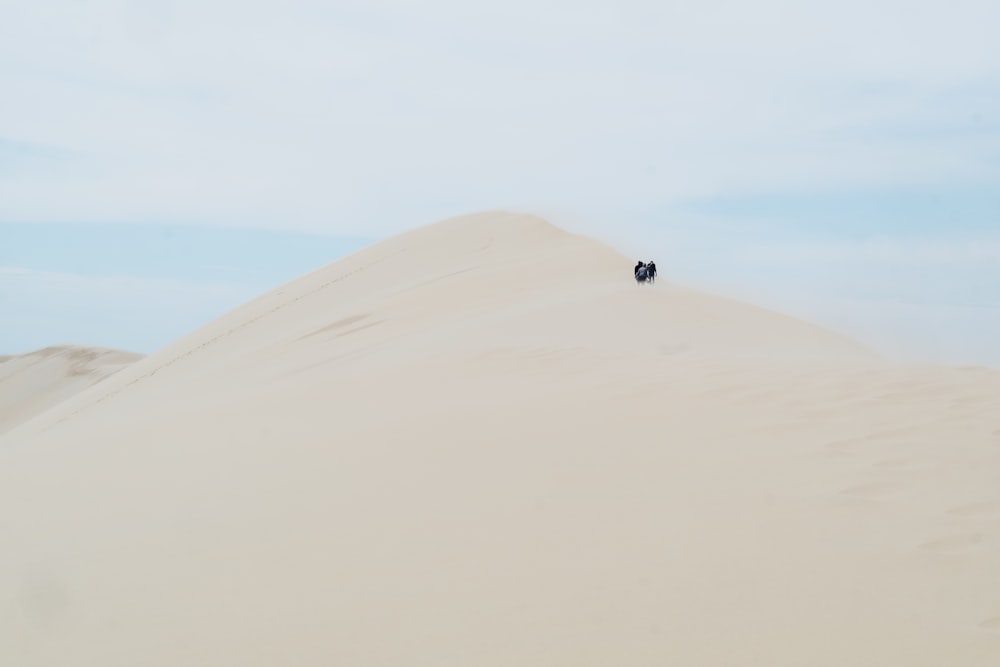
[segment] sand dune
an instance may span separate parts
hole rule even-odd
[[[9,355],[0,357],[0,432],[7,430],[91,386],[139,359],[142,355],[110,349],[74,346],[55,346],[20,355]]]
[[[15,594],[0,600],[0,664],[33,665],[796,665],[997,665],[1000,659],[1000,371],[889,365],[848,339],[792,318],[664,283],[640,288],[631,281],[631,258],[527,216],[497,213],[450,220],[390,239],[272,291],[7,433],[0,448],[0,587]]]

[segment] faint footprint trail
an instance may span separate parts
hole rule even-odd
[[[989,518],[1000,517],[1000,502],[986,501],[961,505],[951,509],[947,513],[951,516],[977,518]]]
[[[966,551],[978,547],[983,541],[983,535],[979,533],[966,533],[932,540],[920,544],[917,548],[927,551],[946,553],[952,553]]]
[[[898,472],[915,472],[925,468],[927,464],[923,464],[917,460],[912,458],[894,458],[892,459],[885,459],[872,464],[872,468],[880,470]]]
[[[855,484],[840,491],[840,495],[856,498],[875,500],[879,500],[891,497],[900,494],[900,489],[899,485],[891,482],[864,482],[866,483]]]
[[[985,620],[980,623],[978,627],[984,630],[996,632],[1000,632],[1000,616],[995,616]]]
[[[171,359],[142,375],[96,399],[93,403],[85,405],[45,427],[42,432],[46,431],[68,420],[92,406],[99,404],[119,394],[126,389],[155,375],[162,370],[168,368],[178,362],[188,358],[200,351],[263,319],[352,276],[367,270],[393,258],[402,253],[408,251],[405,247],[393,253],[322,283],[314,289],[281,303],[276,306],[245,321],[213,337],[201,344]]]

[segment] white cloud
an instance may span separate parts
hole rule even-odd
[[[892,264],[896,269],[901,265],[913,268],[924,268],[943,265],[957,265],[963,267],[983,265],[1000,271],[1000,239],[990,240],[974,240],[936,239],[923,237],[910,239],[888,238],[878,238],[857,242],[828,241],[821,243],[797,243],[793,242],[745,247],[742,252],[746,258],[756,262],[780,261],[803,264],[836,262],[853,264],[862,263]]]
[[[674,206],[695,197],[917,188],[991,189],[1000,179],[1000,4],[993,0],[846,0],[832,4],[782,0],[484,2],[376,0],[356,1],[164,0],[152,4],[112,0],[12,0],[0,7],[0,220],[159,221],[308,230],[371,238],[453,214],[491,208],[533,209],[569,226],[617,243],[632,256],[654,256],[668,274],[831,322],[887,322],[890,301],[906,311],[896,321],[935,323],[933,305],[962,311],[943,319],[956,349],[969,342],[964,330],[992,332],[979,309],[997,276],[997,245],[936,238],[901,242],[757,242],[737,225]],[[49,313],[93,298],[103,314],[152,294],[165,303],[205,299],[199,318],[239,295],[192,285],[75,282],[70,278],[0,276],[21,305],[51,299]],[[838,299],[861,303],[849,318]]]
[[[453,0],[283,3],[175,1],[143,5],[111,1],[33,3],[23,0],[0,10],[0,79],[6,103],[0,106],[0,137],[57,146],[85,156],[68,175],[29,174],[0,181],[0,219],[165,220],[310,229],[353,234],[384,233],[453,213],[492,207],[579,209],[610,218],[687,197],[781,189],[985,182],[998,176],[998,134],[940,133],[940,127],[976,127],[975,114],[994,120],[999,107],[1000,50],[992,29],[1000,23],[1000,6],[990,0],[948,3],[880,1],[815,4],[778,0],[689,3],[648,1],[464,3]],[[899,125],[915,129],[904,138],[865,131]]]

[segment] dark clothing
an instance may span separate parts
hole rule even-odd
[[[638,262],[634,268],[634,275],[638,277],[639,270],[644,267],[646,266],[642,261]]]

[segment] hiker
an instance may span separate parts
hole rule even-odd
[[[638,262],[634,268],[634,274],[637,278],[640,270],[641,269],[645,267],[645,265],[642,261],[638,261]]]
[[[635,279],[638,284],[646,283],[649,279],[649,270],[648,266],[641,262],[635,269]]]
[[[647,279],[650,283],[654,282],[657,274],[656,266],[654,261],[650,260],[645,266],[647,273]]]

